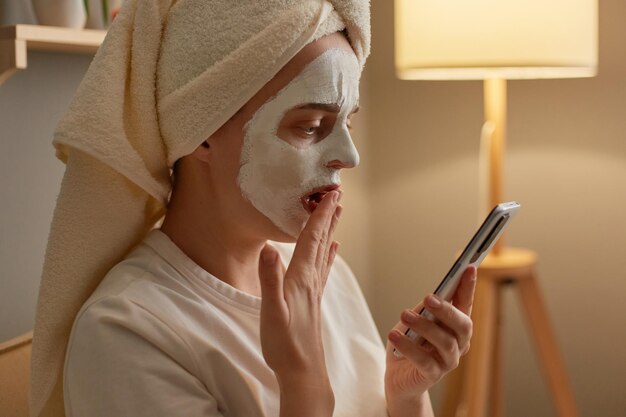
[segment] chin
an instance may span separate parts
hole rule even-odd
[[[272,223],[274,231],[271,238],[268,240],[285,243],[293,243],[297,242],[300,232],[297,236],[293,236],[293,235],[284,231]],[[304,227],[304,223],[300,229],[301,231]]]
[[[271,225],[273,230],[269,239],[273,241],[285,243],[293,243],[297,242],[300,234],[306,225],[309,216],[307,213],[307,216],[297,220],[296,222],[293,218],[291,222],[287,223],[288,227],[281,227],[275,224],[270,220]],[[297,230],[297,233],[294,235],[286,230]]]
[[[300,205],[293,205],[287,209],[275,210],[270,213],[265,214],[255,207],[254,205],[250,204],[250,207],[254,209],[255,214],[263,218],[261,228],[264,239],[284,243],[295,243],[308,221],[311,213],[305,209]]]
[[[269,218],[263,215],[263,225],[261,229],[262,231],[263,238],[267,240],[284,243],[295,243],[298,239],[300,232],[295,236],[287,232],[277,225]],[[305,227],[306,221],[304,221],[299,229],[300,231]]]

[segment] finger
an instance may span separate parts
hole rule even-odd
[[[459,285],[452,300],[452,304],[458,308],[462,312],[470,317],[471,313],[473,302],[476,285],[477,275],[477,271],[475,267],[471,266],[467,268],[462,277]]]
[[[414,307],[412,309],[415,313],[420,314],[420,313],[424,308],[423,302],[421,302]],[[404,327],[400,320],[393,328],[398,330],[402,332],[404,332],[407,330],[405,325]]]
[[[298,239],[292,259],[301,262],[309,263],[315,266],[318,254],[318,249],[322,241],[326,239],[329,223],[336,209],[338,192],[332,191],[326,194],[320,203],[310,216]]]
[[[425,342],[424,347],[426,351],[430,347],[435,349],[437,354],[433,356],[442,363],[440,364],[447,370],[454,369],[458,364],[459,359],[461,355],[457,338],[439,324],[422,316],[417,315],[416,313],[410,310],[404,310],[401,315],[401,320],[403,324],[418,334]]]
[[[443,373],[439,363],[427,352],[424,349],[417,345],[409,338],[397,329],[393,329],[388,335],[388,339],[395,349],[416,366],[425,379],[431,381],[438,380],[440,375]],[[395,359],[399,361],[403,359]]]
[[[285,312],[285,303],[283,281],[284,276],[283,269],[277,250],[267,243],[260,253],[259,264],[259,274],[262,298],[261,305],[261,314],[268,316],[273,319],[279,319],[283,317]]]
[[[420,314],[424,308],[424,304],[423,301],[419,303],[411,310],[419,314]]]
[[[338,203],[331,219],[329,230],[329,241],[333,241],[332,237],[333,237],[335,231],[343,211],[343,206],[339,205]]]
[[[317,248],[316,265],[317,270],[320,271],[321,276],[326,263],[331,244],[333,241],[331,233],[333,233],[338,219],[337,214],[337,210],[339,210],[339,203],[341,195],[337,190],[337,197],[332,196],[331,198],[336,198],[335,206],[332,215],[327,218],[323,226],[324,229],[320,243]],[[325,198],[329,195],[327,194],[324,198]]]
[[[465,351],[469,343],[472,333],[472,320],[468,315],[461,311],[449,302],[445,302],[436,296],[432,294],[425,298],[425,304],[427,311],[431,314],[446,327],[454,333],[458,341],[458,345],[461,351]]]
[[[324,273],[322,277],[323,279],[323,285],[324,287],[326,283],[335,258],[340,244],[336,241],[333,241],[330,246],[330,249],[328,258],[327,263],[325,267]]]
[[[343,208],[341,205],[337,205],[334,215],[332,216],[329,228],[327,240],[327,244],[323,245],[325,252],[322,260],[323,264],[322,272],[322,276],[327,276],[329,267],[330,267],[328,260],[329,261],[330,252],[334,242],[333,238],[335,230],[342,212]],[[330,263],[332,266],[332,261]]]

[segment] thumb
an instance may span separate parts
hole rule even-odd
[[[260,254],[259,265],[259,274],[262,299],[262,307],[279,308],[285,302],[284,297],[283,281],[284,273],[277,249],[266,243]]]

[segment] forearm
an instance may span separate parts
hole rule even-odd
[[[387,397],[387,408],[389,417],[434,417],[434,414],[428,391],[427,391],[419,397],[416,397],[412,399],[406,399],[400,400]]]

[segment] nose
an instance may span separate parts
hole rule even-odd
[[[345,130],[337,139],[331,148],[332,148],[328,154],[330,161],[326,163],[326,167],[334,169],[353,168],[358,166],[360,159],[359,154],[353,142],[349,133]]]

